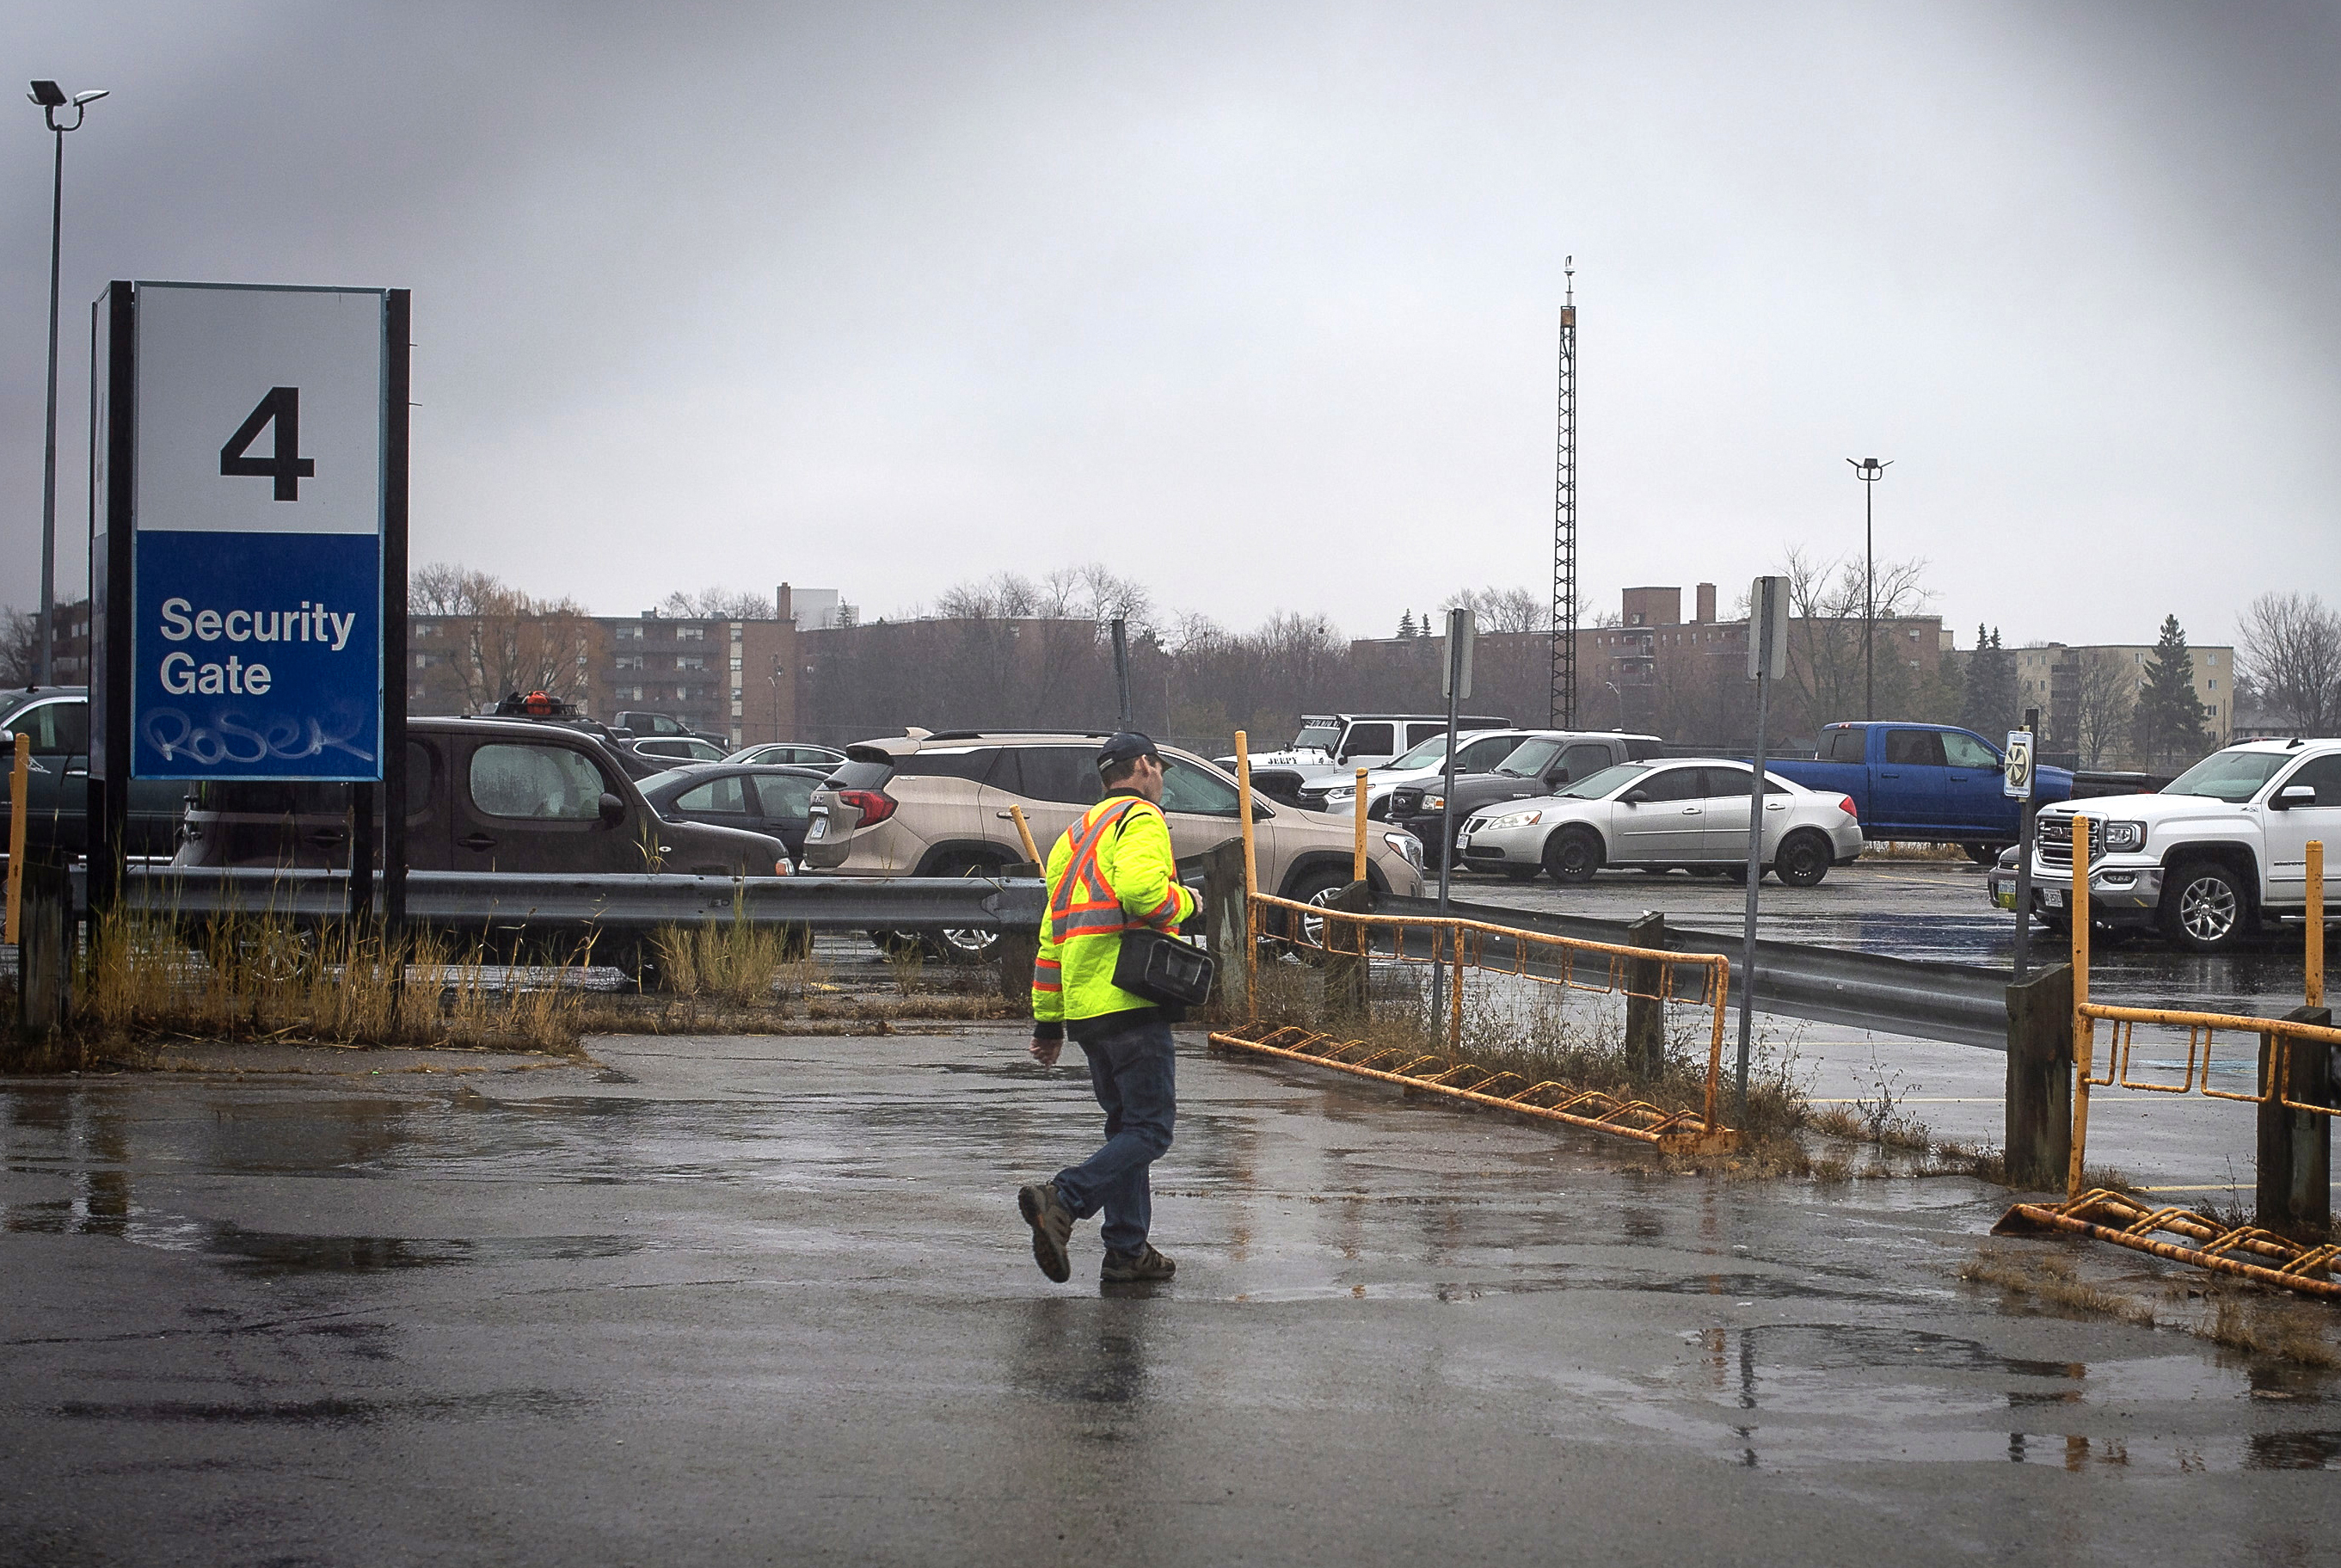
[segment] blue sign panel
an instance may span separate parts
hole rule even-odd
[[[379,540],[371,534],[267,534],[143,531],[136,535],[133,773],[145,778],[371,779],[380,769],[381,611]]]
[[[144,779],[381,780],[384,680],[384,588],[388,392],[384,291],[151,284],[137,285],[134,540],[131,554],[130,775]]]

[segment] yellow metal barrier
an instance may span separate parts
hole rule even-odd
[[[2151,1208],[2133,1196],[2105,1189],[2094,1189],[2057,1205],[2017,1204],[1994,1226],[1994,1235],[2025,1234],[2051,1230],[2087,1236],[2157,1256],[2331,1300],[2341,1300],[2341,1284],[2328,1276],[2341,1262],[2341,1245],[2303,1246],[2254,1226],[2225,1227],[2200,1213],[2177,1208]],[[2154,1240],[2150,1233],[2158,1231],[2183,1237],[2195,1245]]]
[[[1212,1044],[1287,1057],[1670,1147],[1708,1150],[1729,1147],[1737,1135],[1718,1120],[1719,1083],[1729,961],[1722,955],[1693,954],[1600,943],[1459,918],[1352,913],[1255,893],[1247,900],[1250,953],[1268,938],[1339,956],[1385,957],[1402,964],[1452,964],[1445,1056],[1412,1055],[1298,1028],[1260,1024],[1255,990],[1249,1024],[1210,1035]],[[1665,1113],[1643,1101],[1625,1102],[1549,1080],[1532,1084],[1516,1074],[1496,1072],[1462,1060],[1462,991],[1466,967],[1489,974],[1608,994],[1645,995],[1709,1010],[1709,1047],[1701,1112]],[[1656,993],[1635,989],[1636,967],[1656,971]],[[1410,950],[1409,931],[1426,934],[1428,954]],[[1510,944],[1509,961],[1489,953],[1491,939]],[[1691,989],[1676,985],[1678,970],[1696,972]],[[1379,934],[1389,939],[1388,952],[1377,954],[1371,939]],[[1555,973],[1538,974],[1533,959],[1546,957]],[[1278,932],[1268,930],[1273,913],[1282,911]],[[1579,978],[1587,959],[1598,978]],[[1506,1078],[1520,1086],[1497,1095]]]

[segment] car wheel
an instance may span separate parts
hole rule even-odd
[[[1831,845],[1819,834],[1808,830],[1790,834],[1776,853],[1774,875],[1784,885],[1801,888],[1818,885],[1824,880],[1832,863]]]
[[[1297,882],[1289,896],[1292,901],[1321,908],[1330,906],[1351,883],[1350,877],[1327,868],[1309,873]],[[1312,960],[1322,954],[1325,922],[1320,918],[1297,914],[1288,911],[1277,911],[1283,918],[1279,927],[1294,951]]]
[[[2166,933],[2176,944],[2187,951],[2207,954],[2230,951],[2241,943],[2250,924],[2249,893],[2236,874],[2221,864],[2205,861],[2182,865],[2166,883],[2161,914]]]
[[[1507,881],[1514,883],[1524,883],[1533,880],[1538,874],[1539,868],[1534,866],[1508,865],[1502,866],[1502,874]]]
[[[1542,858],[1545,870],[1556,882],[1580,884],[1590,882],[1602,864],[1603,855],[1599,838],[1585,829],[1564,829],[1547,839]]]
[[[1002,938],[997,930],[970,929],[945,929],[927,934],[924,943],[929,955],[942,963],[972,965],[990,962],[997,956]],[[940,864],[931,874],[995,878],[1002,874],[1005,868],[990,861],[972,858],[958,858]]]

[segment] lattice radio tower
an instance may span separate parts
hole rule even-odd
[[[1557,454],[1549,725],[1562,729],[1578,728],[1577,618],[1577,325],[1573,299],[1573,255],[1565,258],[1565,303],[1561,309],[1559,328]]]

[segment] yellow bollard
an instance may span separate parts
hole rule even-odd
[[[2067,1198],[2077,1198],[2081,1193],[2093,1061],[2093,1023],[2079,1011],[2089,1000],[2089,947],[2091,915],[2088,878],[2090,819],[2077,814],[2072,820],[2072,874],[2069,909],[2070,951],[2075,1013],[2072,1026],[2076,1075]]]
[[[5,893],[5,942],[12,945],[18,943],[23,867],[27,838],[30,752],[30,735],[20,733],[15,734],[9,835],[9,860]]]
[[[1353,883],[1367,881],[1368,852],[1367,791],[1368,769],[1359,768],[1355,776]]]
[[[1256,897],[1257,883],[1255,833],[1247,732],[1238,731],[1234,734],[1244,877],[1247,938],[1244,947],[1247,975],[1246,994],[1249,1017],[1254,1023],[1258,1018],[1257,954],[1259,935]]]
[[[2308,839],[2308,1006],[2325,1006],[2325,839]],[[9,912],[16,908],[16,901],[9,898]]]
[[[1020,805],[1011,804],[1009,809],[1011,818],[1021,838],[1028,861],[1045,869],[1045,865]]]

